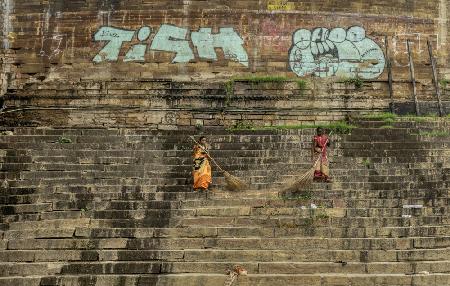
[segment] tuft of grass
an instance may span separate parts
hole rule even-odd
[[[349,85],[353,84],[354,85],[356,89],[361,89],[363,86],[364,82],[361,78],[357,77],[353,78],[346,78],[339,81],[339,82],[344,83]]]
[[[391,129],[395,127],[392,125],[384,125],[379,127],[381,129]]]
[[[252,122],[242,121],[244,120],[238,120],[234,125],[227,129],[229,131],[249,130],[257,130],[253,124]]]
[[[450,137],[450,132],[446,131],[433,131],[429,132],[420,132],[417,134],[421,136],[434,137]]]
[[[225,100],[225,105],[228,106],[230,105],[232,97],[234,94],[234,81],[232,80],[225,82],[224,88],[226,97]]]
[[[363,159],[362,164],[367,167],[369,167],[371,163],[369,158],[365,158],[367,159]]]
[[[376,113],[363,116],[364,119],[368,119],[372,120],[390,122],[394,122],[397,118],[398,117],[396,114],[388,112],[383,112],[385,113]]]
[[[450,79],[443,79],[439,80],[439,82],[442,88],[446,88],[449,84],[450,86]]]
[[[352,125],[342,121],[339,122],[333,123],[332,123],[328,125],[320,126],[326,129],[328,129],[332,131],[337,134],[347,134],[351,133],[352,129],[356,128],[356,126]]]
[[[305,80],[299,79],[295,81],[297,84],[298,89],[302,91],[303,90],[307,88],[308,86],[308,82]]]
[[[413,121],[419,123],[428,122],[426,121],[432,120],[438,118],[439,118],[437,114],[427,114],[418,116],[414,114],[408,114],[400,117],[402,118]]]
[[[64,137],[63,138],[62,136],[58,138],[58,143],[63,144],[68,144],[72,143],[72,140],[70,138]]]
[[[324,211],[325,212],[321,212],[315,215],[315,218],[318,219],[328,219],[329,217],[329,215]]]

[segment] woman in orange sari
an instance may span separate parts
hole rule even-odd
[[[329,176],[329,163],[327,155],[327,149],[330,145],[330,141],[328,135],[324,134],[324,130],[319,126],[317,129],[317,135],[314,136],[312,143],[312,150],[311,154],[312,156],[312,160],[314,160],[315,164],[314,180],[317,181],[331,182],[331,178]]]
[[[209,162],[210,157],[209,157],[206,137],[202,136],[199,141],[199,143],[194,146],[193,151],[193,160],[194,164],[193,169],[193,179],[194,183],[193,186],[194,190],[199,191],[204,191],[208,189],[209,185],[212,181],[211,176],[211,166]]]

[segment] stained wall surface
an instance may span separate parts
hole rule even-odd
[[[432,82],[428,43],[437,59],[439,78],[449,77],[449,24],[450,0],[364,1],[332,1],[328,0],[304,1],[268,0],[253,1],[147,0],[86,0],[80,1],[44,0],[2,0],[1,28],[1,73],[2,93],[12,106],[51,106],[68,105],[67,100],[90,92],[83,86],[117,82],[132,81],[136,90],[149,90],[140,83],[157,80],[209,84],[226,81],[231,78],[254,76],[283,76],[293,80],[302,79],[327,84],[353,78],[361,78],[369,83],[369,90],[388,95],[387,86],[376,83],[387,83],[388,65],[392,66],[395,96],[405,98],[411,95],[409,61],[407,45],[409,40],[419,92],[428,95],[432,89]],[[99,97],[86,99],[91,107],[99,104]],[[72,92],[60,92],[62,86],[72,86]],[[97,92],[105,100],[111,100],[107,93]],[[116,105],[129,105],[123,101]],[[39,95],[39,90],[49,91]]]

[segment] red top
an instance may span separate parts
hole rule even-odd
[[[320,136],[316,135],[314,136],[315,148],[319,147],[318,148],[322,149],[322,157],[326,158],[327,156],[327,144],[329,140],[328,136],[326,135],[322,135]]]

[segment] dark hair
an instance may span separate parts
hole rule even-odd
[[[201,136],[199,139],[199,143],[202,139],[206,138],[205,139],[207,138],[205,136]]]
[[[317,127],[316,132],[320,131],[324,131],[325,130],[321,127]]]

